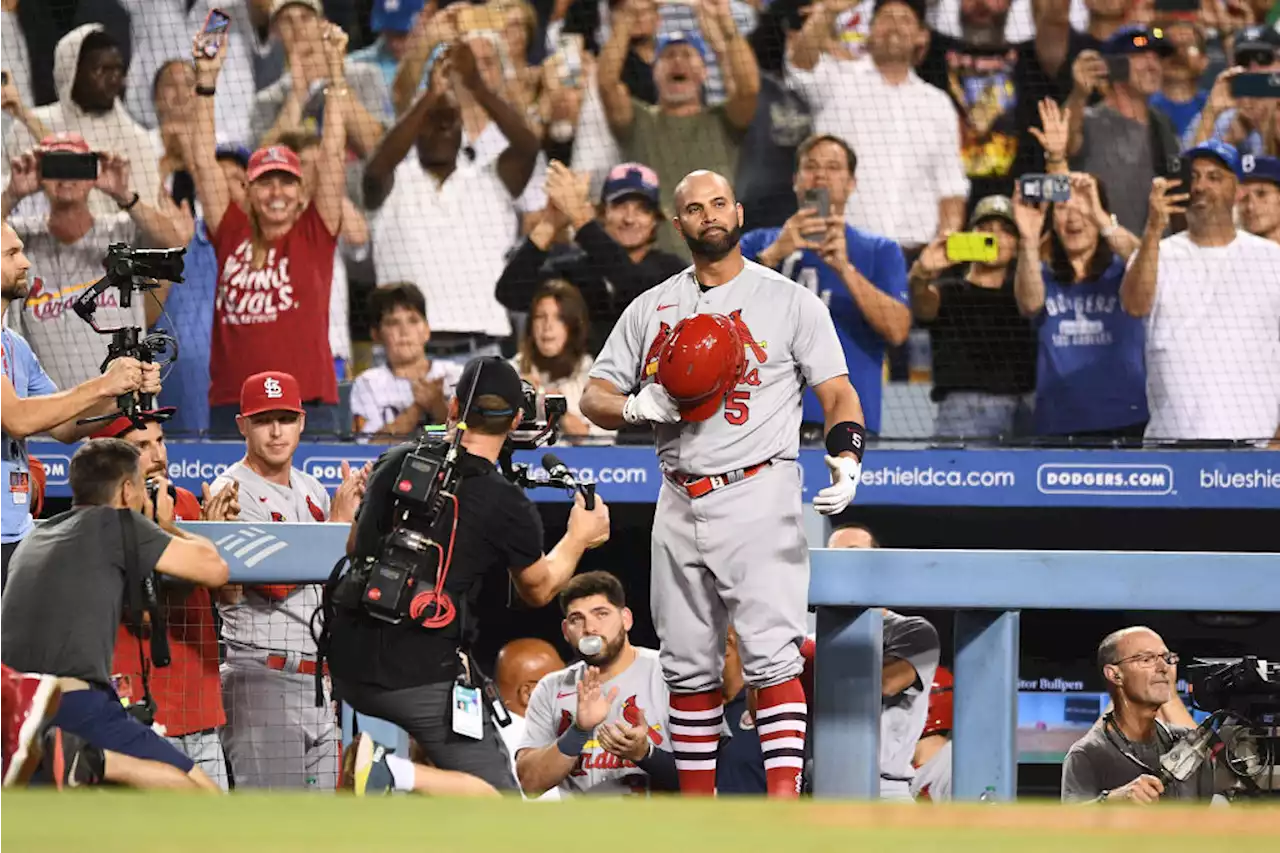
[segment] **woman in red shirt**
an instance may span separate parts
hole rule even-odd
[[[226,49],[222,43],[214,57],[206,56],[199,36],[193,51],[197,78],[197,111],[192,143],[193,178],[219,264],[210,357],[210,428],[212,433],[235,435],[240,390],[245,377],[268,370],[289,372],[299,380],[306,413],[305,432],[333,434],[338,431],[336,379],[328,339],[328,319],[333,265],[345,191],[343,157],[345,149],[344,114],[350,94],[343,75],[347,35],[331,22],[324,31],[324,51],[329,70],[315,192],[309,205],[304,203],[301,183],[302,169],[297,155],[281,145],[256,150],[248,163],[245,208],[231,200],[227,180],[216,158],[213,94]]]

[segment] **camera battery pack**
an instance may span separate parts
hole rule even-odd
[[[395,623],[401,620],[408,611],[408,605],[414,591],[415,581],[411,571],[405,568],[381,564],[373,564],[362,597],[362,603],[369,615],[382,620]]]

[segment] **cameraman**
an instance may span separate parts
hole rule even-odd
[[[1187,781],[1181,783],[1167,779],[1160,769],[1161,758],[1190,730],[1165,724],[1160,717],[1175,695],[1177,654],[1170,652],[1158,634],[1146,627],[1136,626],[1115,631],[1102,640],[1098,648],[1098,661],[1113,707],[1068,752],[1063,767],[1061,795],[1064,802],[1154,804],[1162,799],[1209,800],[1213,795],[1213,766],[1206,760]]]
[[[0,644],[4,664],[20,672],[40,672],[58,676],[63,698],[51,723],[105,752],[104,780],[136,787],[203,788],[217,792],[218,786],[185,755],[127,712],[110,684],[110,666],[127,590],[135,598],[141,578],[156,572],[210,588],[227,582],[228,568],[211,541],[179,530],[172,524],[173,500],[167,489],[158,493],[156,507],[149,500],[137,448],[119,439],[93,439],[77,449],[68,468],[74,508],[37,527],[13,554],[13,583],[5,591],[0,612]],[[160,517],[160,527],[149,519]]]
[[[45,372],[28,343],[19,334],[5,326],[0,332],[3,348],[3,377],[0,381],[0,441],[3,459],[0,471],[5,491],[0,503],[0,589],[7,583],[9,561],[18,543],[30,532],[33,523],[30,511],[31,481],[25,438],[47,432],[60,442],[71,443],[91,433],[96,426],[76,424],[76,419],[115,410],[117,396],[132,392],[159,393],[159,365],[142,363],[129,357],[115,359],[104,373],[61,393]],[[28,271],[31,265],[25,255],[22,241],[6,221],[0,228],[0,317],[7,315],[11,301],[24,299],[28,293]]]
[[[503,583],[508,572],[521,599],[536,608],[551,602],[573,575],[584,552],[608,541],[609,511],[600,499],[590,512],[579,498],[570,513],[567,533],[549,554],[543,555],[543,528],[534,506],[518,488],[505,480],[495,467],[508,436],[520,424],[524,389],[514,367],[497,357],[479,357],[466,364],[449,407],[449,425],[456,430],[463,419],[455,538],[442,543],[443,551],[453,550],[443,588],[456,607],[455,617],[441,628],[429,629],[408,618],[394,626],[354,609],[338,608],[331,621],[329,661],[335,695],[360,713],[386,719],[407,731],[437,768],[466,772],[502,791],[516,791],[509,758],[496,729],[484,725],[482,717],[468,721],[482,733],[478,739],[458,732],[468,722],[458,720],[453,695],[456,681],[467,677],[462,661],[477,634],[473,613],[484,582]],[[393,490],[402,465],[416,445],[408,442],[383,454],[372,471],[364,499],[350,533],[347,550],[355,566],[379,552],[384,537],[392,530]],[[395,756],[391,772],[396,790],[414,790],[412,764]],[[437,528],[448,531],[455,511],[449,503]],[[470,686],[480,685],[480,675],[471,669]],[[470,408],[464,419],[460,408],[470,399]]]

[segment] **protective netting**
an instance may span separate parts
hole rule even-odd
[[[177,338],[160,403],[179,407],[168,436],[233,435],[241,381],[261,369],[289,370],[300,379],[311,434],[401,434],[442,417],[459,364],[476,353],[502,352],[542,387],[570,396],[570,433],[598,432],[576,414],[590,361],[630,300],[688,264],[689,250],[671,222],[676,182],[696,167],[725,172],[745,210],[744,251],[815,292],[830,307],[870,429],[884,438],[1104,442],[1153,438],[1269,440],[1280,422],[1280,163],[1280,113],[1253,74],[1278,69],[1270,3],[1205,3],[1200,13],[1164,13],[1162,3],[1076,2],[625,1],[422,3],[418,0],[229,0],[216,7],[229,18],[193,70],[192,41],[210,22],[211,1],[20,2],[4,5],[4,210],[31,258],[30,291],[8,314],[60,388],[97,376],[109,345],[71,307],[99,275],[108,245],[187,246],[185,281],[125,298],[113,289],[99,295],[94,320],[101,330],[136,324]],[[1078,171],[1052,212],[1011,202],[1019,175]],[[1151,219],[1169,214],[1170,225],[1153,269],[1124,274]],[[1151,198],[1152,179],[1189,179],[1207,169],[1190,200]],[[1233,147],[1185,160],[1179,154],[1215,138]],[[97,180],[76,179],[75,164],[97,153]],[[1234,64],[1247,71],[1244,83],[1215,79]],[[823,419],[812,398],[804,420]]]

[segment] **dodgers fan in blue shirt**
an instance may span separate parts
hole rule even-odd
[[[856,155],[849,145],[834,135],[813,135],[798,148],[794,187],[802,208],[780,228],[756,229],[741,238],[743,256],[777,270],[820,296],[830,311],[848,365],[849,377],[862,403],[868,433],[880,432],[881,390],[886,344],[900,345],[906,341],[911,324],[905,263],[901,248],[892,240],[860,231],[845,223],[843,213],[847,200],[856,188]],[[812,389],[805,390],[803,422],[823,423],[823,412]],[[805,205],[824,189],[829,202],[825,211]]]

